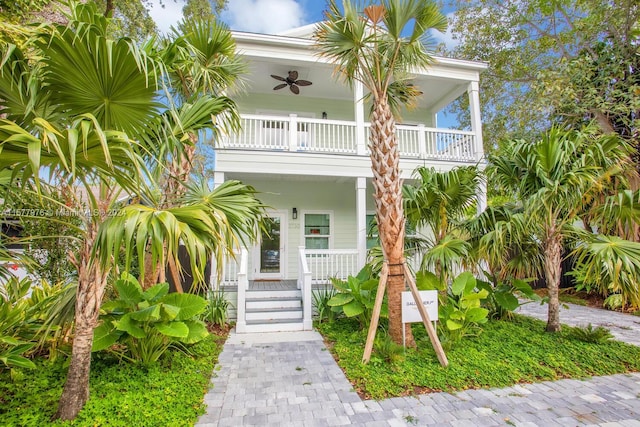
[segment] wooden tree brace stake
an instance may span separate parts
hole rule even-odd
[[[416,285],[408,266],[404,262],[405,275],[407,282],[408,280],[409,287],[422,319],[433,347],[440,363],[444,367],[448,366],[448,361],[435,330],[429,318],[429,316],[424,306]]]
[[[369,328],[364,352],[362,362],[366,364],[369,362],[376,334],[383,300],[389,271],[388,265],[387,261],[384,261],[380,277],[373,310],[371,322]]]

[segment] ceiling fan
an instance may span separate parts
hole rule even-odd
[[[297,95],[300,93],[299,86],[307,86],[312,85],[312,82],[305,80],[298,80],[298,71],[289,71],[286,78],[271,74],[271,77],[277,80],[285,82],[274,87],[273,90],[278,90],[288,86],[293,93]]]

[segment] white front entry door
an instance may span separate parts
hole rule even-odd
[[[285,278],[286,259],[287,223],[287,216],[285,212],[272,212],[268,214],[268,219],[265,226],[266,230],[262,231],[259,244],[254,248],[253,263],[254,269],[253,276],[254,280],[281,279]]]

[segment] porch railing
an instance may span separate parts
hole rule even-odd
[[[236,330],[238,333],[242,333],[246,332],[245,297],[246,290],[248,289],[248,253],[247,249],[243,247],[240,251],[239,264],[239,268],[237,274],[237,313]]]
[[[317,250],[305,249],[305,259],[310,271],[312,284],[325,284],[330,283],[330,278],[333,277],[341,279],[345,279],[350,275],[356,275],[360,267],[358,259],[358,251],[354,249]]]
[[[370,123],[365,123],[364,141],[357,141],[357,122],[333,120],[304,118],[296,115],[284,116],[252,115],[241,115],[241,131],[224,139],[221,144],[221,148],[300,152],[342,154],[353,155],[366,153],[370,129]],[[397,134],[401,155],[406,158],[472,162],[479,160],[482,153],[481,147],[477,147],[477,140],[475,132],[432,128],[421,125],[414,126],[397,125]]]

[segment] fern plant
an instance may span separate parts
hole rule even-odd
[[[589,343],[600,344],[604,343],[610,339],[614,338],[609,330],[601,326],[594,328],[590,322],[586,327],[575,327],[571,329],[568,335],[572,338]]]

